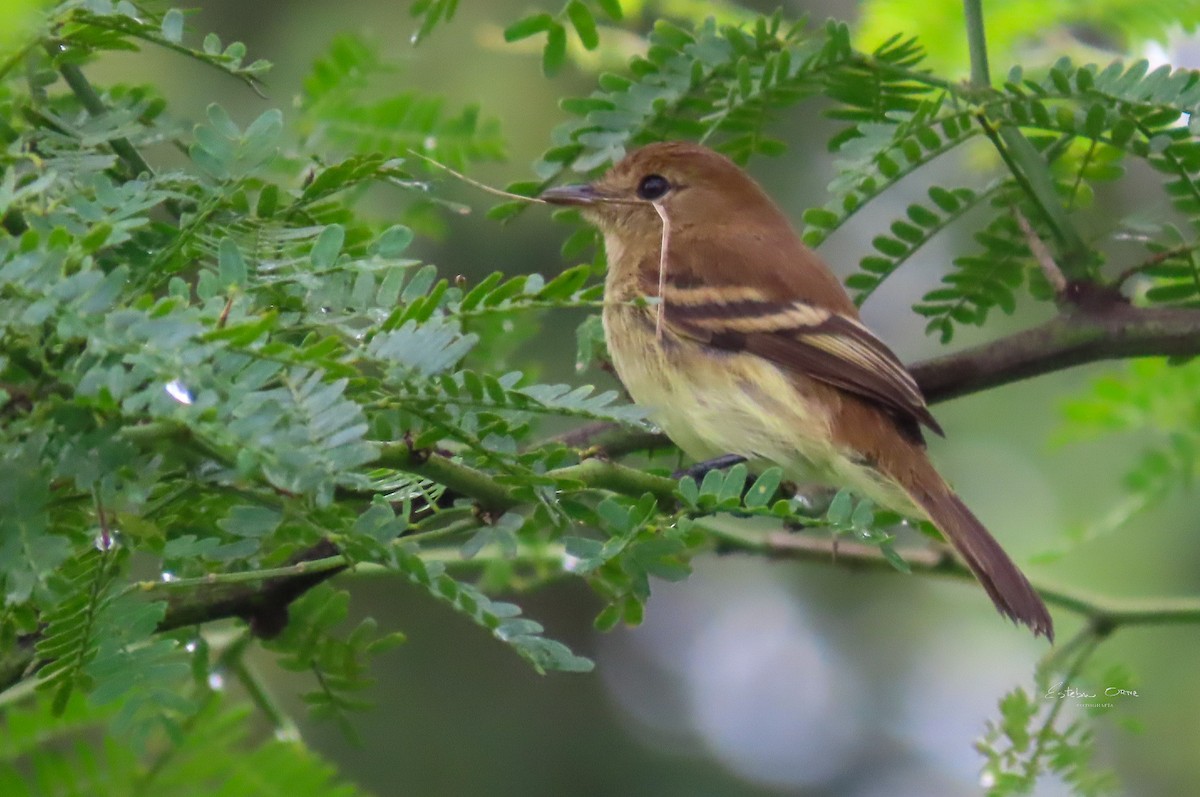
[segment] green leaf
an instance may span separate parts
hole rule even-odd
[[[519,617],[520,609],[513,604],[494,602],[469,585],[459,583],[443,573],[441,565],[436,563],[427,564],[414,554],[401,550],[398,554],[398,564],[414,583],[424,588],[434,597],[449,604],[492,633],[498,639],[508,644],[538,671],[557,670],[572,672],[588,672],[593,666],[589,660],[574,655],[566,646],[540,636],[542,628],[539,624]]]
[[[49,501],[50,476],[28,442],[0,455],[0,574],[4,579],[4,599],[7,605],[19,605],[30,599],[34,591],[45,589],[47,582],[71,555],[72,547],[64,536],[52,532]]]
[[[689,475],[682,478],[679,482],[678,490],[680,496],[689,506],[694,507],[699,506],[700,490],[694,478]]]
[[[542,57],[542,69],[545,76],[551,77],[557,74],[566,60],[567,42],[565,28],[559,23],[555,22],[547,31],[547,38]]]
[[[872,241],[872,246],[885,255],[892,257],[901,257],[908,253],[909,247],[905,244],[897,239],[886,236],[877,236]]]
[[[1025,691],[1021,689],[1016,689],[1011,691],[1002,698],[999,706],[1003,722],[1002,728],[1005,734],[1012,743],[1014,749],[1020,752],[1027,750],[1031,741],[1030,726],[1037,709]]]
[[[863,499],[855,507],[853,512],[849,520],[849,525],[858,530],[869,530],[873,529],[875,521],[875,507],[871,501]]]
[[[510,42],[518,41],[540,33],[552,30],[556,24],[553,17],[547,13],[540,13],[523,18],[505,28],[504,33],[505,41]]]
[[[607,546],[599,541],[580,537],[571,536],[563,538],[564,550],[567,556],[572,557],[579,561],[572,566],[568,566],[568,570],[586,575],[596,570],[608,560]]]
[[[752,508],[759,508],[767,506],[774,497],[782,481],[783,473],[782,468],[772,467],[765,470],[758,477],[746,493],[745,500],[745,505]]]
[[[247,265],[235,241],[231,238],[226,237],[221,240],[218,252],[218,276],[222,285],[230,287],[240,287],[246,285],[248,274]]]
[[[277,109],[269,109],[255,119],[246,130],[243,137],[244,143],[244,152],[241,157],[255,166],[272,156],[281,136],[283,127],[282,112]]]
[[[808,208],[803,215],[803,220],[807,225],[827,229],[833,228],[837,223],[839,219],[838,215],[826,209],[820,208]]]
[[[610,604],[598,614],[594,621],[594,625],[595,629],[602,632],[609,631],[616,627],[622,620],[622,611],[620,606],[616,604]]]
[[[1157,303],[1163,303],[1176,302],[1192,298],[1200,292],[1200,287],[1193,281],[1153,286],[1147,290],[1145,295],[1147,300]]]
[[[717,499],[725,484],[725,476],[720,470],[709,470],[705,475],[701,483],[700,490],[701,496],[705,496]]]
[[[407,227],[400,225],[394,225],[383,232],[376,240],[373,245],[374,252],[384,258],[396,258],[405,252],[411,243],[414,237],[413,231]]]
[[[320,269],[327,269],[334,265],[345,241],[345,228],[339,224],[332,224],[324,228],[313,245],[310,253],[310,257],[313,267]]]
[[[850,524],[851,515],[853,510],[853,497],[847,490],[839,490],[829,505],[826,515],[827,521],[836,528],[847,528]]]
[[[880,544],[880,550],[884,558],[893,568],[902,573],[908,575],[912,573],[911,567],[899,554],[890,542],[884,542]]]
[[[269,184],[262,189],[259,195],[255,210],[255,215],[262,219],[268,219],[273,216],[278,206],[279,196],[279,188],[274,184]]]
[[[599,315],[592,315],[585,319],[576,329],[576,370],[582,371],[600,358],[605,352],[605,337],[601,319]]]
[[[928,194],[931,200],[942,210],[948,213],[953,213],[959,208],[959,202],[953,193],[942,188],[935,186],[929,189]]]
[[[748,469],[744,463],[739,463],[730,468],[725,475],[717,495],[717,501],[721,504],[726,504],[737,501],[741,496],[744,489],[748,473]]]
[[[599,36],[595,19],[590,9],[580,0],[570,0],[566,8],[567,14],[584,48],[588,50],[594,50],[599,44]]]
[[[231,508],[227,516],[216,525],[232,535],[243,537],[261,538],[267,536],[277,528],[282,520],[282,515],[277,511],[266,507],[239,505]]]
[[[176,8],[171,8],[164,14],[161,25],[161,30],[163,38],[172,43],[178,43],[182,40],[184,25],[184,17],[182,11]]]
[[[621,7],[620,0],[597,0],[597,3],[604,12],[612,21],[620,21],[623,17],[623,12]]]
[[[598,504],[596,508],[597,515],[606,529],[616,535],[625,535],[634,529],[634,523],[631,511],[614,498],[610,497],[605,499]]]

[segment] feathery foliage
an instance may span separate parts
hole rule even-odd
[[[210,33],[194,43],[183,12],[92,0],[48,7],[17,50],[0,52],[0,684],[36,683],[35,697],[5,710],[0,779],[5,794],[35,793],[16,772],[71,793],[355,795],[296,740],[247,745],[248,713],[223,694],[222,679],[235,676],[281,732],[289,727],[242,658],[259,639],[283,667],[311,677],[304,701],[351,732],[374,656],[402,640],[366,619],[347,631],[349,594],[321,583],[344,569],[383,570],[460,613],[539,671],[584,672],[593,666],[496,593],[567,576],[584,580],[603,600],[597,628],[640,623],[655,579],[685,579],[695,555],[748,544],[738,517],[866,543],[899,571],[911,569],[894,547],[897,519],[841,491],[825,507],[785,495],[778,468],[754,476],[743,465],[676,480],[656,464],[634,468],[547,436],[567,422],[602,421],[644,434],[643,413],[612,391],[547,382],[508,366],[508,354],[548,311],[599,307],[600,238],[589,228],[576,229],[562,246],[565,258],[594,257],[550,279],[506,267],[472,284],[411,256],[410,246],[446,206],[423,155],[459,170],[506,154],[498,122],[427,92],[361,37],[337,36],[314,64],[292,119],[275,108],[242,125],[217,103],[194,126],[177,119],[153,85],[95,87],[87,73],[102,53],[156,46],[256,87],[270,66]],[[855,47],[849,27],[746,14],[747,24],[657,19],[624,70],[599,74],[594,91],[561,102],[568,118],[515,193],[532,196],[569,171],[596,175],[637,145],[665,138],[701,139],[742,163],[786,150],[771,124],[787,108],[812,99],[837,127],[829,143],[838,158],[827,204],[807,211],[805,239],[816,247],[854,218],[873,216],[872,248],[847,283],[865,301],[946,228],[970,227],[973,242],[914,308],[943,341],[1024,299],[1066,302],[1063,283],[1113,291],[1136,279],[1145,306],[1200,307],[1200,73],[1119,62],[1014,70],[998,85],[959,83],[929,70],[920,41],[897,35],[866,51]],[[1195,367],[1154,362],[1102,380],[1068,409],[1072,435],[1152,431],[1156,438],[1127,478],[1132,512],[1189,483],[1199,445]],[[1057,722],[1020,689],[1010,693],[980,747],[994,795],[1027,790],[1048,767],[1082,794],[1098,794],[1109,782],[1091,767],[1091,729]],[[573,45],[595,51],[612,29],[642,35],[618,0],[568,0],[509,23],[506,41],[544,37],[541,66],[548,77],[569,64]],[[1087,229],[1096,192],[1141,163],[1158,178],[1171,219],[1130,229]],[[455,18],[457,0],[412,2],[418,43]],[[368,191],[392,193],[407,209],[403,225],[373,221],[357,204]],[[1093,239],[1135,233],[1146,259],[1124,270]],[[873,213],[900,182],[927,180],[899,218]],[[595,317],[577,327],[579,364],[605,360]],[[968,157],[982,175],[940,186],[925,175]],[[497,220],[519,213],[519,201],[492,208]],[[167,144],[186,158],[151,158]],[[247,625],[232,643],[224,621]],[[101,725],[122,736],[94,742]]]

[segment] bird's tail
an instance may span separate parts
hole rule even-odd
[[[981,584],[999,611],[1012,620],[1026,625],[1037,635],[1043,635],[1053,642],[1053,624],[1046,606],[1026,578],[984,526],[940,477],[927,459],[920,464],[917,482],[909,491],[910,496],[926,513],[931,521],[951,544]]]

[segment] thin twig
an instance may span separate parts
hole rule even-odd
[[[1026,239],[1031,252],[1041,268],[1044,275],[1058,297],[1063,297],[1067,289],[1067,281],[1061,269],[1055,261],[1050,251],[1024,215],[1014,206],[1013,211],[1018,225]]]
[[[1121,289],[1128,280],[1143,271],[1158,265],[1172,258],[1193,254],[1200,246],[1200,242],[1194,242],[1169,249],[1155,254],[1142,262],[1129,267],[1118,274],[1113,280],[1111,284],[1115,289]]]
[[[409,148],[407,151],[411,154],[446,172],[465,183],[493,195],[533,204],[549,204],[546,200],[536,197],[531,197],[513,193],[498,189],[471,178],[452,168],[426,155]]]
[[[59,63],[59,71],[66,83],[92,117],[101,117],[108,113],[108,109],[76,63],[65,62]],[[134,177],[144,174],[153,174],[153,170],[127,138],[117,137],[110,140],[109,144],[118,157],[128,165]],[[51,56],[58,56],[57,45],[47,44],[46,47]]]
[[[772,558],[831,564],[834,549],[837,545],[837,564],[842,567],[890,571],[895,569],[879,547],[867,544],[826,539],[780,531],[760,531],[741,525],[735,527],[695,521],[697,525],[720,540],[722,551],[738,551]],[[1034,588],[1046,603],[1087,618],[1097,633],[1107,634],[1122,626],[1170,624],[1200,624],[1200,598],[1156,598],[1116,599],[1034,581]],[[896,551],[912,571],[967,580],[975,579],[973,575],[945,546]]]
[[[300,741],[302,737],[299,727],[291,716],[270,691],[266,681],[246,659],[245,653],[254,638],[247,630],[222,656],[218,664],[222,664],[235,675],[251,700],[273,725],[275,739],[282,741]]]

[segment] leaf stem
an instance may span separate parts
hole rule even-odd
[[[971,68],[971,83],[976,87],[980,88],[990,86],[991,82],[990,77],[982,5],[982,0],[964,0],[964,10]]]
[[[320,573],[347,567],[348,561],[341,554],[279,567],[237,572],[213,573],[202,576],[159,581],[155,580],[145,580],[130,583],[125,589],[124,594],[136,591],[149,592],[164,592],[189,591],[194,589],[222,585],[232,585],[263,582],[269,579],[286,578],[309,574]]]
[[[257,708],[266,716],[273,726],[275,738],[282,741],[302,741],[301,733],[296,723],[270,691],[264,679],[246,659],[245,654],[254,636],[246,630],[220,657],[217,665],[223,665],[235,676]]]
[[[64,80],[91,116],[100,117],[108,113],[108,109],[90,84],[77,64],[65,61],[60,63],[58,69]],[[152,175],[154,171],[126,137],[111,138],[110,145],[113,150],[129,167],[134,178],[143,174]],[[52,57],[58,55],[55,45],[48,44],[47,48]]]

